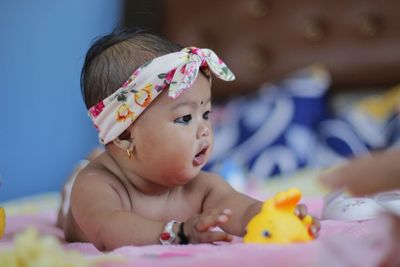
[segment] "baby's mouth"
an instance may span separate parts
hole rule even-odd
[[[199,166],[205,163],[206,157],[206,153],[208,149],[208,145],[203,148],[202,148],[200,152],[196,154],[193,160],[193,165],[195,166]]]

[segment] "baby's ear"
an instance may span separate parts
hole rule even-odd
[[[133,125],[131,125],[120,135],[120,139],[127,140],[133,140],[134,138],[133,139],[134,133],[134,129]]]
[[[114,145],[121,149],[125,151],[129,149],[132,145],[130,140],[124,140],[119,138],[121,137],[119,137],[114,140],[113,141]]]
[[[132,150],[134,146],[134,141],[132,136],[133,134],[132,127],[129,127],[128,129],[123,132],[120,136],[113,141],[114,144],[121,149],[125,151],[128,150],[132,151]]]

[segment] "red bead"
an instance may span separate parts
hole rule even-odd
[[[162,234],[161,232],[160,239],[165,241],[169,240],[171,236],[170,233],[166,232],[163,232]]]

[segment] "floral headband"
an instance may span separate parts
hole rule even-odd
[[[220,58],[211,49],[201,49],[193,47],[189,47],[177,52],[164,55],[147,62],[134,71],[130,77],[120,88],[107,98],[90,108],[88,113],[99,133],[99,138],[101,143],[106,144],[115,139],[127,129],[156,97],[167,87],[169,97],[174,99],[193,84],[201,68],[207,76],[210,76],[210,70],[220,79],[227,81],[231,81],[235,79],[234,75]]]

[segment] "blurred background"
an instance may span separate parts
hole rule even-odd
[[[399,111],[400,88],[392,87],[400,81],[400,20],[398,14],[400,2],[394,0],[374,1],[338,1],[218,0],[189,1],[124,0],[15,0],[0,2],[0,174],[1,180],[0,201],[43,192],[58,190],[79,161],[98,145],[97,135],[87,115],[80,93],[80,72],[86,51],[94,39],[120,26],[138,26],[159,33],[180,44],[213,48],[236,74],[237,80],[232,85],[214,81],[213,92],[216,102],[225,104],[215,108],[216,147],[208,168],[218,172],[233,183],[243,184],[243,179],[252,176],[262,179],[276,178],[280,174],[290,174],[301,168],[318,168],[331,166],[351,157],[372,151],[400,145]],[[327,102],[328,95],[337,95],[339,100],[332,111],[332,101]],[[371,99],[371,92],[379,94]]]

